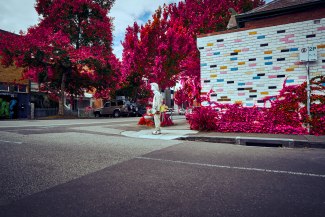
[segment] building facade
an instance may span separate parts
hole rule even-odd
[[[9,118],[13,119],[18,118],[28,118],[30,113],[30,87],[29,80],[22,80],[22,69],[15,66],[5,67],[0,64],[0,119],[4,119]],[[1,30],[0,31],[0,43],[1,41],[1,36],[4,34],[14,34]]]
[[[287,6],[286,2],[294,2],[292,1],[282,0],[273,2],[245,14],[238,15],[237,21],[239,28],[238,29],[198,36],[197,45],[200,52],[201,78],[202,96],[210,92],[211,101],[223,103],[241,103],[245,106],[264,106],[263,98],[276,95],[282,88],[284,83],[290,85],[303,83],[307,78],[307,72],[306,63],[300,61],[300,48],[308,46],[313,46],[317,48],[317,61],[310,62],[310,76],[313,77],[322,75],[325,76],[325,12],[324,1],[296,1],[296,4]]]

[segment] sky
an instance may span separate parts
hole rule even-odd
[[[140,25],[146,23],[148,19],[151,19],[151,17],[154,12],[160,5],[178,2],[182,0],[115,0],[115,3],[110,12],[108,16],[114,17],[114,29],[113,34],[114,38],[113,43],[113,51],[116,56],[121,59],[122,53],[122,48],[121,42],[124,38],[126,28],[130,25],[132,26],[135,21]],[[38,15],[34,8],[35,0],[0,0],[0,29],[8,31],[17,33],[18,34],[20,30],[26,32],[29,27],[35,25],[40,22],[38,20]],[[269,2],[270,0],[265,1]]]

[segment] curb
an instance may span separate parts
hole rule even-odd
[[[274,147],[297,148],[319,148],[324,149],[325,147],[325,141],[323,142],[313,142],[306,140],[301,140],[282,138],[272,138],[250,137],[243,137],[239,136],[235,137],[220,137],[222,136],[210,137],[191,136],[187,137],[182,137],[178,138],[179,140],[192,141],[198,141],[216,143],[226,143],[230,144],[247,146],[268,147]]]

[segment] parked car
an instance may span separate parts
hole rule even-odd
[[[140,106],[133,102],[132,102],[125,100],[111,100],[106,102],[102,108],[96,109],[94,111],[94,115],[95,117],[108,116],[118,117],[123,116],[141,116],[143,111]]]

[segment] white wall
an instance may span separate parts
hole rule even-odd
[[[287,85],[300,84],[306,80],[307,71],[305,65],[299,62],[299,48],[306,45],[316,45],[318,48],[318,60],[310,65],[311,76],[325,75],[325,18],[318,20],[311,20],[307,21],[243,31],[197,38],[197,45],[200,52],[201,74],[201,79],[202,93],[210,92],[211,88],[214,92],[211,98],[212,101],[217,101],[221,103],[229,103],[242,102],[244,106],[252,106],[254,105],[263,106],[264,104],[262,99],[267,96],[277,95],[282,88],[283,82],[287,77]]]

